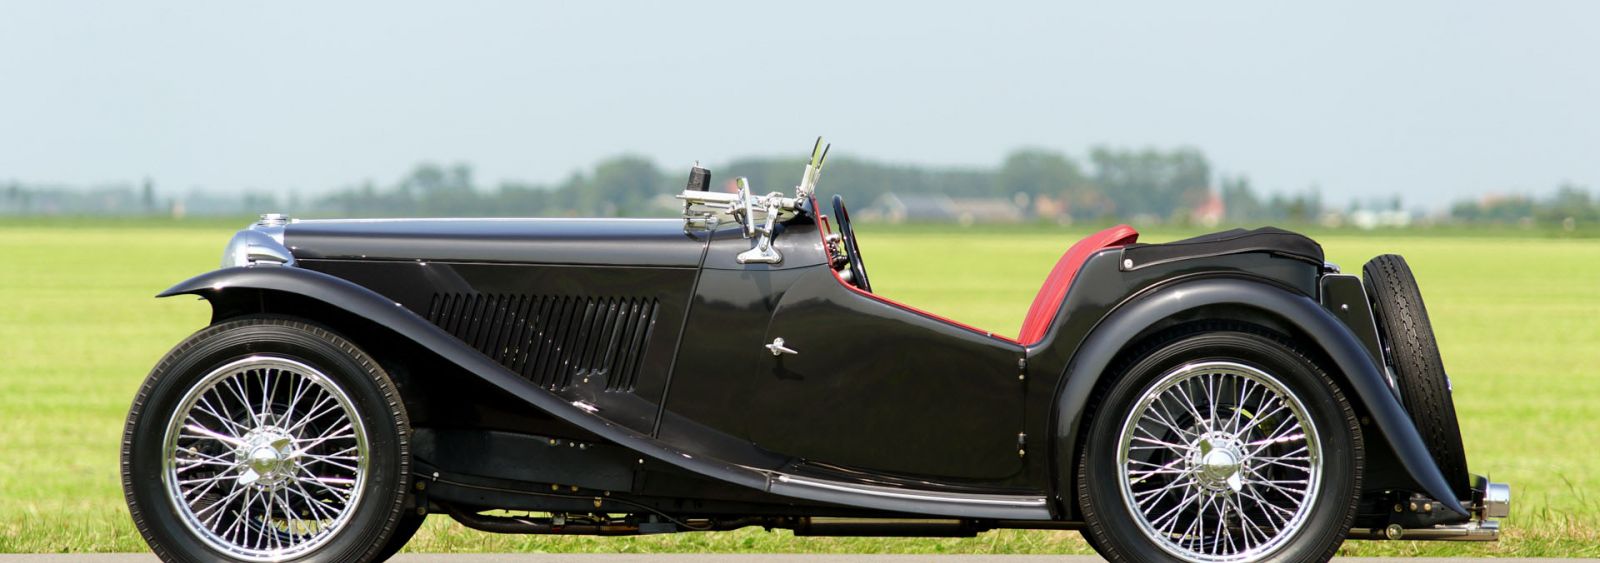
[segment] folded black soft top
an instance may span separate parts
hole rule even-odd
[[[1324,264],[1324,254],[1320,244],[1303,235],[1275,227],[1263,227],[1255,229],[1234,229],[1166,243],[1128,245],[1123,252],[1123,270],[1133,270],[1152,265],[1188,259],[1254,252],[1266,252],[1319,265]]]

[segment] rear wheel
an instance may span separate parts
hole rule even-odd
[[[395,386],[371,358],[344,339],[309,324],[281,319],[249,318],[211,326],[181,343],[156,366],[136,396],[125,429],[122,452],[123,487],[135,525],[155,553],[166,561],[368,561],[377,555],[398,524],[409,478],[409,425]]]
[[[1078,463],[1078,493],[1092,543],[1107,560],[1216,562],[1328,560],[1343,540],[1354,517],[1363,462],[1360,430],[1353,411],[1336,385],[1311,360],[1283,340],[1245,327],[1226,327],[1222,330],[1186,331],[1175,334],[1130,363],[1102,400]]]
[[[1470,498],[1470,482],[1459,424],[1453,403],[1450,383],[1445,371],[1419,287],[1406,261],[1399,255],[1380,255],[1363,266],[1363,280],[1374,309],[1377,325],[1385,347],[1385,360],[1393,370],[1402,403],[1408,412],[1435,462],[1459,499]]]

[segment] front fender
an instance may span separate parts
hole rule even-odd
[[[1055,445],[1056,475],[1066,476],[1061,491],[1076,490],[1070,480],[1076,472],[1063,470],[1075,466],[1077,449],[1084,409],[1105,371],[1127,344],[1156,323],[1199,307],[1222,305],[1261,310],[1289,324],[1308,336],[1324,351],[1366,409],[1407,472],[1428,494],[1464,518],[1468,516],[1429,454],[1418,431],[1391,392],[1379,368],[1351,331],[1310,298],[1259,282],[1235,278],[1210,278],[1176,283],[1138,297],[1117,308],[1098,324],[1074,355],[1066,369],[1065,384],[1056,401]]]
[[[556,417],[639,453],[712,478],[764,490],[768,488],[768,476],[763,472],[719,461],[694,456],[585,411],[559,396],[531,383],[399,304],[371,290],[338,277],[302,268],[272,265],[258,265],[217,270],[191,278],[160,293],[158,298],[192,293],[213,302],[225,299],[228,292],[251,291],[280,292],[302,296],[366,319],[399,335],[451,362],[484,381]]]

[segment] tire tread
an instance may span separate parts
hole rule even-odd
[[[1373,302],[1378,324],[1386,337],[1389,350],[1385,357],[1394,364],[1402,402],[1424,440],[1432,457],[1458,497],[1467,498],[1469,483],[1462,437],[1447,377],[1428,314],[1411,269],[1401,256],[1390,254],[1377,256],[1363,267],[1363,278],[1369,289],[1369,299]]]

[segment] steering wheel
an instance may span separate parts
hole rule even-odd
[[[850,220],[842,199],[841,195],[833,195],[832,204],[840,235],[847,254],[851,272],[850,283],[866,292],[871,292],[870,283],[861,258],[860,251]]]

